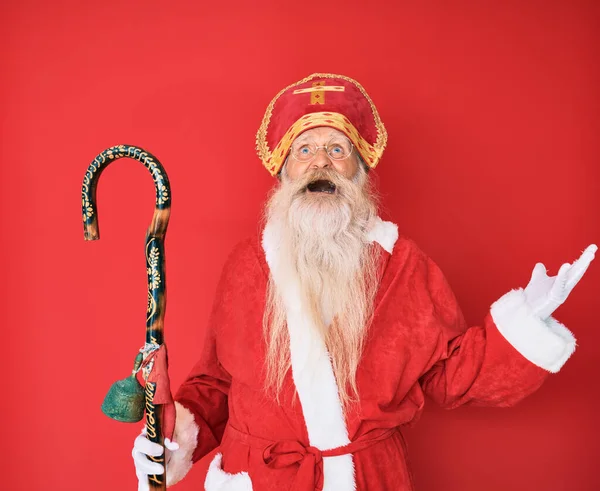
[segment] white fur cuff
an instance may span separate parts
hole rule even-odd
[[[176,421],[173,439],[179,445],[179,449],[173,452],[170,459],[167,464],[167,486],[171,486],[184,478],[191,468],[193,463],[192,460],[193,453],[197,445],[197,438],[199,429],[191,412],[178,402],[175,402],[176,412]]]
[[[523,289],[516,289],[505,294],[491,306],[491,315],[498,329],[507,341],[528,360],[538,366],[552,373],[558,372],[574,351],[576,346],[576,341],[572,333],[562,324],[555,319],[550,317],[544,321],[533,314],[527,303]]]
[[[247,472],[241,472],[236,474],[232,474],[222,471],[222,454],[218,452],[213,459],[209,467],[205,481],[205,491],[252,491],[252,482]]]

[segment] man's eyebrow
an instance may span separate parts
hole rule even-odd
[[[311,140],[310,137],[302,135],[301,135],[297,137],[292,143],[293,146],[299,145]]]

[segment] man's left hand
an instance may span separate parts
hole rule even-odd
[[[530,281],[524,290],[526,296],[527,302],[532,309],[534,314],[543,320],[547,319],[566,299],[572,290],[582,277],[593,259],[598,248],[595,244],[592,244],[585,249],[580,257],[572,264],[566,263],[562,265],[558,272],[557,276],[547,277],[545,265],[539,262],[534,267]]]

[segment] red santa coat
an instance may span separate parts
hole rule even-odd
[[[200,360],[176,394],[177,420],[175,439],[181,446],[168,464],[168,483],[175,483],[187,473],[192,463],[202,459],[206,491],[352,490],[409,491],[413,489],[401,428],[419,419],[427,395],[443,407],[452,408],[465,404],[511,406],[537,389],[549,372],[557,372],[576,347],[571,333],[553,318],[543,321],[531,315],[522,290],[513,290],[494,303],[481,325],[468,328],[455,297],[439,267],[408,238],[398,235],[396,225],[379,220],[370,237],[381,249],[382,280],[376,297],[374,316],[357,376],[360,401],[343,414],[333,371],[324,343],[315,335],[292,290],[284,293],[290,337],[291,370],[287,374],[279,403],[264,392],[265,345],[262,336],[262,320],[269,272],[278,280],[274,234],[265,229],[262,245],[257,237],[237,245],[224,267]]]

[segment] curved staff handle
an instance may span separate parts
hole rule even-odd
[[[87,169],[82,186],[82,209],[85,240],[99,240],[98,218],[96,204],[96,190],[99,177],[103,170],[111,163],[121,158],[126,157],[138,160],[149,170],[155,183],[156,195],[155,209],[151,224],[147,230],[145,247],[148,282],[148,301],[146,323],[146,344],[144,350],[144,356],[163,345],[164,339],[164,319],[166,304],[166,287],[164,242],[170,214],[171,200],[171,192],[168,177],[161,163],[151,154],[138,147],[127,145],[118,145],[106,149],[95,158]],[[162,406],[152,403],[157,390],[156,383],[147,382],[145,388],[146,431],[149,439],[164,446],[163,437],[161,430],[162,414]],[[148,475],[150,490],[166,490],[166,466],[164,475]],[[150,458],[164,466],[165,450],[161,456]]]

